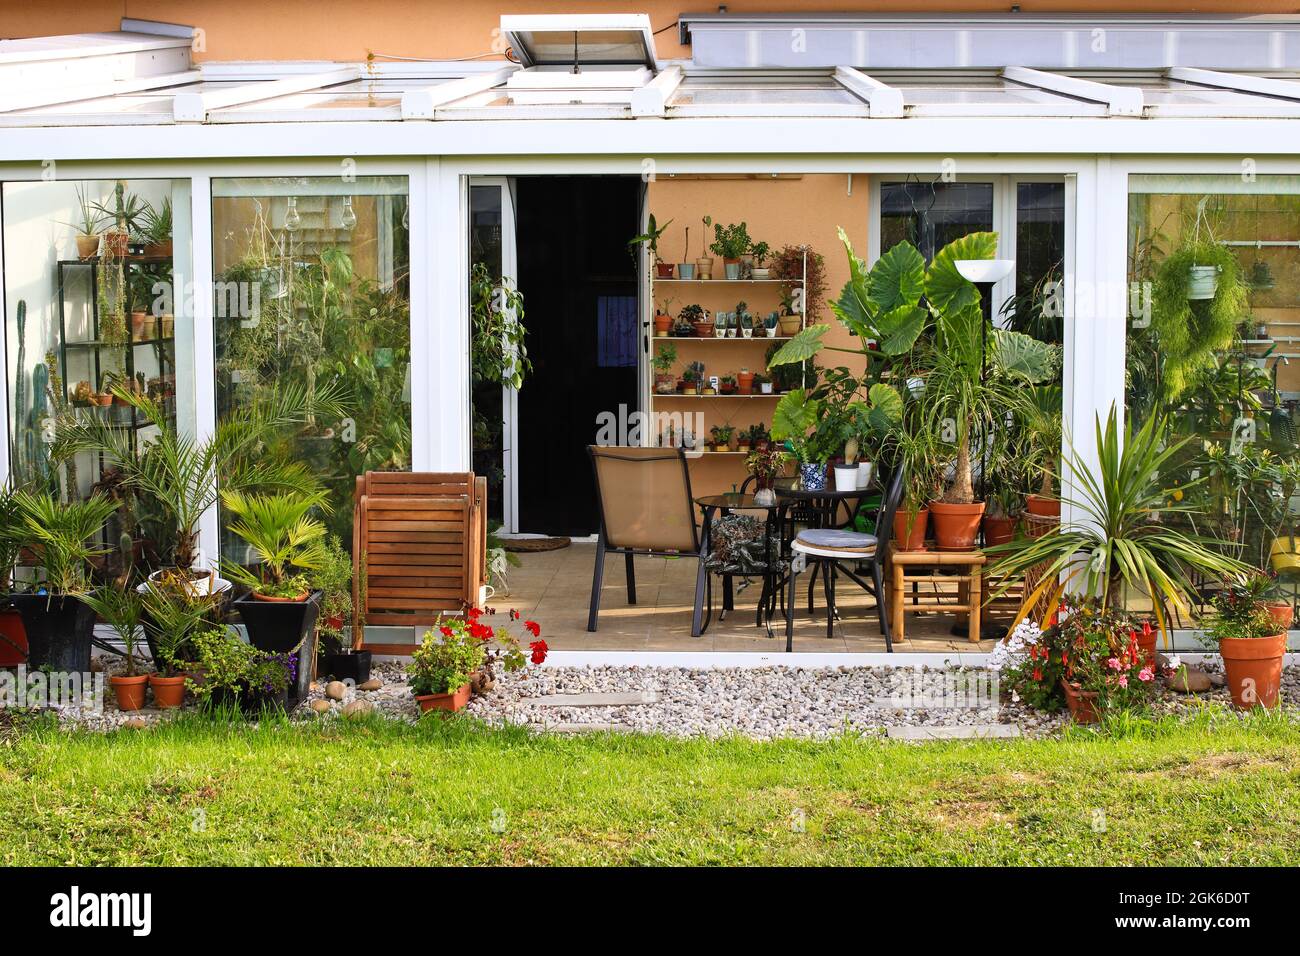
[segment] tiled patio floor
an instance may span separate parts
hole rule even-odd
[[[783,652],[785,648],[784,619],[773,620],[774,637],[769,638],[765,628],[755,626],[755,612],[761,586],[758,582],[736,594],[735,609],[720,623],[716,617],[721,604],[721,581],[714,578],[714,619],[704,635],[694,639],[690,633],[696,564],[693,560],[644,557],[635,558],[638,605],[627,605],[623,555],[607,556],[598,632],[586,631],[595,546],[577,543],[558,551],[519,554],[523,566],[509,570],[509,594],[498,594],[489,602],[499,610],[513,607],[541,622],[548,645],[556,650]],[[872,598],[842,578],[836,587],[839,615],[832,638],[827,639],[822,588],[817,587],[817,614],[808,616],[806,574],[799,581],[800,605],[795,617],[795,652],[883,652],[885,648]],[[906,641],[894,643],[898,652],[988,651],[994,642],[986,640],[977,645],[949,632],[956,618],[948,614],[907,615]]]

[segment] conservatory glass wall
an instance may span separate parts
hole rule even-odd
[[[346,550],[352,545],[352,506],[357,476],[369,471],[411,469],[410,277],[408,187],[406,176],[386,177],[297,177],[213,179],[212,200],[216,414],[218,422],[235,420],[275,397],[301,405],[301,421],[283,430],[279,439],[285,460],[303,462],[322,480],[328,499],[327,525]]]
[[[163,426],[191,433],[195,430],[194,333],[192,306],[189,179],[110,180],[7,182],[2,189],[10,480],[15,486],[49,490],[77,499],[98,491],[123,501],[103,540],[115,543],[129,534],[136,559],[152,560],[165,545],[166,532],[122,490],[111,456],[70,441],[73,433],[85,438],[93,428],[126,454],[139,454]],[[129,403],[130,393],[153,400],[149,410]],[[120,560],[127,549],[114,548],[114,560]]]
[[[1178,518],[1228,555],[1279,575],[1279,589],[1294,601],[1300,566],[1295,492],[1300,481],[1300,452],[1295,421],[1300,390],[1300,177],[1198,176],[1130,176],[1128,234],[1129,310],[1126,388],[1127,412],[1136,428],[1153,415],[1167,416],[1176,439],[1188,439],[1160,476],[1173,501],[1190,503],[1193,511]]]

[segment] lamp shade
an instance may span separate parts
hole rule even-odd
[[[995,283],[1010,275],[1015,266],[1015,261],[1008,259],[975,259],[973,260],[954,260],[954,265],[961,276],[971,282],[976,284]]]

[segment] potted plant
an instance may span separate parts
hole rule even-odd
[[[143,253],[144,257],[171,259],[173,252],[173,208],[170,196],[164,197],[160,205],[156,210],[150,205],[146,203],[139,222],[139,234],[143,244]]]
[[[18,522],[7,534],[19,535],[21,543],[39,565],[39,573],[30,593],[12,593],[9,598],[21,614],[28,647],[27,666],[33,670],[47,667],[53,671],[82,672],[89,671],[95,612],[80,598],[90,591],[90,559],[108,552],[107,548],[89,543],[98,537],[106,521],[119,505],[96,492],[88,500],[63,502],[50,495],[19,490],[13,493],[16,505],[10,519]]]
[[[472,675],[484,665],[486,652],[484,639],[471,633],[472,627],[484,626],[471,618],[444,618],[425,634],[422,644],[413,654],[407,668],[408,684],[423,713],[433,710],[453,712],[463,709],[470,699]]]
[[[714,450],[720,452],[729,451],[732,438],[735,430],[733,426],[729,425],[719,425],[711,427],[710,432],[711,443]]]
[[[97,204],[88,199],[82,187],[78,184],[75,188],[78,206],[77,220],[64,224],[75,230],[75,242],[78,258],[84,261],[94,258],[97,254],[101,240],[100,228],[104,221],[104,217]]]
[[[1214,577],[1238,576],[1244,565],[1211,549],[1205,540],[1171,525],[1175,518],[1195,511],[1189,501],[1176,501],[1166,494],[1161,473],[1192,439],[1171,439],[1165,419],[1153,416],[1135,430],[1130,420],[1121,433],[1116,412],[1112,407],[1104,427],[1099,416],[1095,424],[1096,465],[1086,460],[1073,448],[1068,453],[1071,474],[1082,476],[1073,497],[1066,497],[1074,517],[1027,543],[1020,540],[987,550],[997,560],[987,571],[991,579],[1003,579],[991,596],[1000,596],[1029,570],[1037,568],[1039,584],[1027,592],[1020,613],[1021,619],[1048,594],[1047,607],[1055,607],[1072,582],[1081,594],[1100,598],[1104,610],[1122,610],[1125,586],[1150,597],[1159,629],[1168,634],[1168,605],[1190,617],[1189,596],[1196,593],[1190,577],[1193,572]]]
[[[824,489],[829,455],[824,440],[824,433],[819,433],[818,428],[822,415],[822,403],[803,389],[794,389],[781,398],[774,412],[772,430],[772,437],[787,444],[797,460],[800,484],[804,490],[819,491]]]
[[[751,277],[757,280],[766,280],[769,276],[769,269],[765,266],[771,251],[769,245],[765,242],[757,242],[752,245],[750,252],[753,260],[753,266],[751,270]]]
[[[354,605],[352,600],[353,558],[342,547],[336,536],[330,536],[326,541],[320,566],[308,574],[312,585],[323,593],[317,631],[317,675],[327,675],[339,680],[351,680],[358,685],[369,680],[372,661],[372,651],[352,647]]]
[[[670,310],[671,305],[674,299],[669,297],[664,299],[658,304],[654,320],[655,333],[657,337],[667,337],[674,322]]]
[[[188,674],[199,654],[195,639],[199,633],[218,625],[219,596],[209,590],[199,593],[189,586],[189,578],[176,575],[174,579],[148,580],[139,591],[143,611],[141,622],[155,664],[155,672],[148,677],[156,705],[162,709],[179,708],[183,704]]]
[[[736,434],[736,451],[741,454],[748,455],[752,449],[751,430],[746,428],[740,428]]]
[[[658,243],[672,221],[670,220],[659,226],[653,213],[648,216],[648,224],[646,232],[628,241],[630,247],[644,244],[647,248],[656,269],[656,277],[660,279],[673,279],[673,264],[663,262],[658,252]]]
[[[731,375],[723,375],[719,381],[719,390],[720,394],[727,395],[734,394],[737,390],[737,383],[735,377]]]
[[[113,202],[111,206],[99,201],[91,204],[103,221],[111,222],[113,226],[103,233],[104,253],[106,257],[121,259],[130,253],[131,236],[138,236],[148,204],[135,194],[126,191],[125,183],[119,180],[115,185]]]
[[[925,550],[930,503],[934,498],[939,479],[938,452],[933,434],[927,428],[907,427],[890,436],[890,444],[895,466],[902,468],[904,472],[902,500],[894,518],[894,547],[902,551],[916,551]]]
[[[312,513],[324,504],[324,493],[247,494],[230,490],[221,495],[224,509],[231,517],[229,529],[246,543],[257,562],[255,570],[227,560],[221,565],[231,579],[250,588],[252,593],[233,602],[247,627],[249,643],[268,652],[296,651],[313,631],[320,606],[321,590],[314,589],[308,573],[319,569],[325,560],[324,545],[325,525]]]
[[[82,594],[81,600],[114,630],[124,645],[125,653],[125,674],[110,676],[110,684],[116,697],[119,710],[126,711],[140,710],[145,704],[147,675],[137,673],[136,649],[137,645],[137,632],[141,624],[142,606],[140,594],[133,589],[111,583],[95,593]]]
[[[706,311],[697,305],[683,308],[683,318],[687,316],[696,337],[704,338],[713,337],[715,329],[715,322]]]
[[[747,303],[743,300],[737,303],[733,316],[732,324],[733,328],[740,330],[743,337],[749,337],[752,332],[752,317],[748,310]]]
[[[1222,657],[1227,684],[1235,707],[1246,710],[1255,707],[1273,708],[1277,705],[1288,632],[1270,608],[1267,598],[1275,583],[1271,575],[1253,570],[1225,580],[1211,601],[1216,611],[1209,621],[1208,636],[1215,642]]]
[[[756,389],[759,394],[771,394],[773,389],[773,384],[770,378],[764,373],[754,373],[751,382],[751,388]]]
[[[747,224],[743,221],[738,224],[732,223],[724,227],[720,224],[714,224],[714,240],[709,250],[723,259],[726,279],[731,280],[739,279],[741,258],[749,251],[752,243],[747,231]]]
[[[672,370],[678,359],[678,354],[676,346],[670,343],[658,345],[653,361],[653,366],[655,370],[655,389],[658,394],[671,394],[675,391],[676,377]]]
[[[689,261],[690,238],[689,240],[690,227],[686,225],[685,230],[684,253],[682,261],[678,265],[678,277],[684,280],[691,280],[695,278],[695,263]]]
[[[737,386],[739,394],[746,395],[752,394],[754,379],[754,373],[750,371],[747,367],[742,367],[736,377]]]
[[[263,651],[238,639],[224,627],[214,626],[200,631],[193,639],[198,655],[195,663],[198,674],[187,679],[186,687],[194,694],[202,710],[220,712],[238,711],[250,717],[269,711],[283,711],[287,708],[290,689],[297,679],[297,660],[295,655]]]
[[[746,468],[755,479],[755,503],[765,507],[775,503],[774,481],[781,473],[790,459],[789,453],[771,443],[764,429],[761,437],[756,437],[751,431],[751,442],[754,448],[746,460]],[[763,428],[760,424],[754,428]]]
[[[1027,390],[1028,401],[1018,408],[1030,442],[1030,454],[1027,464],[1040,474],[1040,483],[1037,491],[1026,496],[1025,509],[1035,537],[1052,524],[1059,522],[1061,511],[1057,462],[1061,452],[1062,438],[1061,388],[1057,386],[1045,386],[1039,385]]]
[[[702,218],[701,249],[701,256],[695,260],[697,277],[702,280],[708,280],[712,278],[714,259],[704,255],[709,229],[713,224],[711,217],[705,214]]]
[[[703,380],[704,368],[703,363],[697,361],[689,364],[683,372],[683,394],[694,395],[699,392]]]
[[[1106,607],[1096,598],[1067,598],[1061,605],[1060,621],[1043,634],[1043,653],[1036,657],[1035,664],[1060,674],[1060,687],[1075,723],[1096,723],[1108,711],[1142,706],[1150,700],[1156,687],[1157,663],[1142,653],[1138,636],[1140,625],[1122,610]]]

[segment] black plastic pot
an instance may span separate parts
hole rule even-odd
[[[249,594],[234,601],[233,606],[238,610],[247,630],[249,643],[257,649],[274,653],[286,653],[296,648],[315,627],[323,591],[314,591],[305,601],[287,602],[258,600]]]
[[[367,650],[327,652],[320,655],[318,659],[317,671],[318,677],[329,677],[341,681],[352,680],[358,685],[370,679],[372,652]]]
[[[32,670],[45,667],[53,671],[86,673],[90,670],[91,650],[95,613],[77,597],[72,595],[14,594],[9,597],[21,614],[28,644],[27,667]]]
[[[224,689],[218,689],[208,697],[204,709],[210,712],[228,710],[233,707],[245,716],[255,718],[266,712],[287,711],[289,699],[289,689],[275,695],[244,693],[236,695]]]

